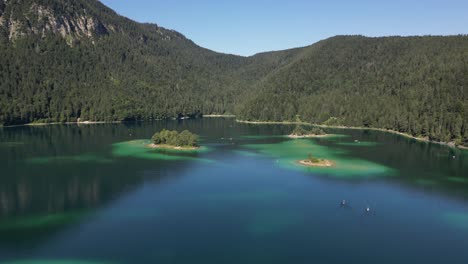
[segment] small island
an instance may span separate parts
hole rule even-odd
[[[314,157],[310,154],[308,154],[308,158],[307,159],[298,161],[299,164],[304,166],[311,167],[330,167],[334,166],[334,163],[331,161],[324,159],[319,159]]]
[[[292,131],[293,132],[289,135],[287,136],[290,138],[305,138],[320,137],[324,137],[328,135],[322,130],[323,129],[317,127],[313,127],[309,130],[306,129],[299,125]]]
[[[163,129],[163,130],[154,134],[151,139],[152,143],[147,146],[154,148],[170,149],[179,150],[192,150],[199,149],[198,142],[198,135],[192,133],[187,130],[180,132]]]

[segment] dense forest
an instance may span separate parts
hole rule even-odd
[[[82,120],[105,121],[166,118],[191,115],[232,113],[245,120],[279,121],[294,120],[298,114],[303,121],[320,124],[386,128],[439,141],[453,141],[459,144],[468,144],[468,36],[437,37],[433,36],[368,38],[361,36],[339,36],[324,40],[307,47],[275,52],[269,52],[247,57],[216,53],[198,46],[179,33],[151,24],[141,24],[120,16],[99,1],[89,0],[66,1],[62,0],[0,0],[0,121],[3,126],[33,122],[62,122]]]
[[[179,133],[178,131],[174,130],[168,130],[164,129],[154,134],[151,139],[155,145],[165,145],[185,147],[194,147],[198,146],[198,135],[194,134],[187,130],[185,130]]]
[[[239,118],[247,120],[270,120],[274,121],[293,120],[297,113],[303,121],[317,124],[373,127],[389,129],[442,141],[453,141],[468,144],[468,36],[440,37],[405,37],[367,38],[359,36],[341,36],[328,39],[306,48],[301,58],[276,71],[259,82],[255,96],[241,107]]]

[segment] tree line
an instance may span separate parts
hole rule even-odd
[[[152,142],[157,145],[165,145],[185,147],[194,147],[198,146],[198,136],[192,133],[187,130],[185,130],[179,133],[178,131],[174,130],[168,130],[164,129],[159,132],[155,133],[152,137]]]
[[[185,116],[199,116],[203,114],[236,114],[239,119],[262,121],[294,121],[297,114],[307,123],[385,128],[440,141],[451,141],[468,146],[468,36],[446,36],[365,38],[361,36],[337,36],[303,48],[264,53],[249,57],[220,54],[200,47],[179,33],[151,24],[141,24],[119,16],[98,1],[82,0],[73,1],[55,0],[13,0],[0,3],[0,124],[10,125],[34,122],[70,122],[80,120],[103,121],[146,120]],[[61,24],[64,16],[72,22],[86,14],[102,26],[96,29],[91,38],[83,36],[72,30],[66,37],[47,27],[48,21],[33,14],[32,4],[45,6],[53,13],[49,18]],[[11,40],[12,22],[16,25],[17,37]]]

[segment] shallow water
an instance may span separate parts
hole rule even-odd
[[[468,263],[468,152],[376,131],[328,129],[337,136],[324,138],[292,139],[283,136],[292,130],[294,126],[238,124],[231,119],[194,120],[139,123],[1,128],[0,136],[0,263],[275,263]],[[152,134],[163,128],[183,130],[188,129],[200,135],[203,149],[187,152],[154,150],[145,147]],[[297,164],[297,160],[305,159],[309,153],[316,157],[333,160],[337,165],[332,168],[306,168]],[[346,207],[339,206],[343,198],[348,202]]]

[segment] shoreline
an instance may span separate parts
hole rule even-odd
[[[14,125],[0,126],[1,127],[5,128],[20,127],[25,126],[36,127],[54,125],[75,125],[73,124],[79,125],[84,124],[82,125],[102,124],[115,124],[127,122],[139,122],[137,121],[82,121],[78,122],[60,122],[40,123],[30,123]]]
[[[202,118],[204,117],[213,118],[235,118],[235,115],[225,114],[212,114],[208,115],[203,115]]]
[[[236,122],[240,123],[253,124],[271,124],[296,125],[313,125],[313,124],[305,122],[286,121],[250,121],[240,120],[236,119]]]
[[[177,150],[188,151],[193,150],[197,150],[201,148],[199,147],[184,147],[180,146],[164,145],[159,145],[152,143],[151,144],[147,144],[146,146],[153,149],[160,149]]]
[[[308,160],[301,160],[297,161],[297,163],[303,166],[310,167],[325,167],[327,168],[332,167],[335,165],[332,161],[326,160],[320,160],[320,161],[315,163],[311,162]]]
[[[313,134],[305,135],[299,136],[301,135],[294,135],[290,134],[292,135],[287,135],[288,138],[294,139],[311,138],[322,138],[330,136],[330,134],[325,134],[317,135]]]
[[[283,121],[254,121],[236,120],[236,122],[250,124],[256,124],[260,125],[265,124],[301,125],[309,125],[324,128],[348,129],[361,130],[371,130],[390,133],[399,135],[408,138],[414,139],[421,142],[432,143],[443,145],[453,148],[456,148],[464,150],[468,150],[468,147],[463,146],[461,145],[457,145],[453,142],[443,142],[430,140],[426,137],[418,137],[410,135],[410,134],[388,129],[379,128],[365,127],[344,126],[324,125],[316,124],[305,122]]]
[[[413,136],[409,134],[392,130],[380,128],[347,126],[325,125],[315,124],[306,122],[284,121],[252,121],[240,120],[236,119],[236,122],[240,123],[251,124],[260,124],[258,125],[267,124],[294,125],[308,125],[325,128],[349,129],[362,130],[371,130],[385,132],[399,135],[408,138],[414,139],[418,141],[438,144],[447,146],[453,148],[464,150],[468,150],[468,146],[457,145],[453,142],[442,142],[430,140],[427,138]],[[129,122],[141,122],[146,120],[137,120],[133,121],[91,121],[69,122],[61,122],[39,123],[31,123],[15,125],[7,125],[9,126],[0,125],[1,128],[8,128],[26,126],[41,126],[70,124],[74,124],[78,125],[82,124],[86,125],[99,124],[115,124]],[[212,118],[235,118],[235,115],[203,115],[203,117]]]
[[[141,120],[133,120],[123,121],[125,120],[117,121],[85,121],[63,122],[35,122],[22,124],[10,125],[0,125],[1,128],[9,128],[25,126],[37,127],[41,126],[56,125],[71,125],[75,124],[78,125],[85,124],[83,125],[102,124],[117,124],[121,123],[142,122],[149,121],[172,120],[177,120],[177,118],[167,118],[163,119],[159,119]],[[211,118],[235,118],[235,115],[203,115],[202,118],[204,117]]]

